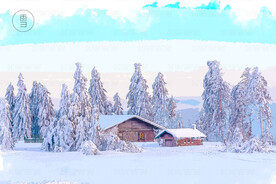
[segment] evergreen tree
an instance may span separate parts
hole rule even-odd
[[[183,118],[181,113],[179,112],[178,112],[173,120],[172,128],[184,128],[183,125]]]
[[[98,108],[100,114],[107,114],[107,109],[105,108],[108,108],[106,93],[106,91],[103,87],[103,85],[101,81],[100,76],[98,72],[95,67],[94,67],[91,73],[91,77],[92,77],[90,81],[89,93],[91,97],[91,104],[93,108]]]
[[[105,103],[105,114],[108,115],[112,115],[113,114],[112,110],[113,111],[112,103],[108,100],[106,100]]]
[[[123,110],[120,97],[119,97],[118,93],[116,93],[113,98],[114,102],[113,111],[114,114],[118,115],[122,115],[123,114]]]
[[[77,110],[78,110],[77,116],[81,116],[86,117],[89,121],[91,117],[91,110],[92,110],[89,97],[86,86],[87,79],[83,74],[81,69],[81,65],[80,63],[76,63],[76,68],[77,66],[74,76],[75,82],[73,90],[73,93],[71,98],[71,102],[75,104],[77,106]]]
[[[88,140],[90,140],[98,146],[99,146],[100,142],[100,134],[99,117],[99,112],[97,108],[93,108],[92,113],[92,120],[93,121],[89,122],[87,135]]]
[[[271,145],[273,140],[270,132],[270,128],[272,127],[271,115],[271,111],[269,106],[269,102],[272,100],[267,88],[268,88],[267,83],[265,79],[259,71],[257,67],[253,69],[252,75],[252,79],[249,86],[249,89],[251,93],[252,98],[250,99],[253,101],[252,104],[254,103],[253,110],[253,114],[257,114],[257,116],[254,121],[260,124],[261,132],[261,141],[265,144],[269,144]]]
[[[38,94],[40,84],[38,84],[36,80],[35,82],[34,80],[31,92],[29,96],[30,102],[31,122],[32,120],[31,129],[31,136],[34,137],[39,137],[39,132],[40,128],[38,124],[38,118],[37,120],[38,113],[39,93]]]
[[[87,134],[88,126],[88,121],[86,117],[81,117],[83,116],[79,117],[78,116],[78,121],[77,125],[76,130],[75,142],[76,150],[80,150],[83,142],[85,142],[88,138]]]
[[[61,117],[65,115],[68,116],[69,112],[70,104],[71,106],[70,98],[70,94],[68,90],[68,88],[66,84],[64,84],[62,85],[61,98],[59,104],[60,110],[59,108],[58,116]]]
[[[176,104],[175,100],[173,96],[172,95],[169,99],[168,103],[168,107],[169,113],[171,118],[175,118],[176,116]]]
[[[168,109],[168,96],[167,98],[168,92],[165,86],[166,84],[164,80],[164,77],[162,73],[158,73],[157,77],[156,77],[155,81],[152,86],[153,90],[152,105],[153,106],[152,109],[154,117],[153,118],[154,122],[166,127],[170,126],[171,123],[169,122],[172,122],[172,118],[170,117],[170,113]]]
[[[204,90],[202,97],[204,102],[203,103],[202,115],[200,119],[200,127],[206,134],[209,140],[224,140],[224,135],[226,124],[228,117],[230,98],[230,88],[228,83],[223,80],[220,67],[220,63],[216,61],[208,61],[207,63],[209,70],[205,76],[203,84]]]
[[[7,100],[8,103],[10,108],[11,113],[14,108],[15,103],[14,88],[12,84],[11,85],[11,82],[7,88],[5,96],[6,101]]]
[[[0,101],[0,150],[9,150],[13,149],[14,145],[14,141],[13,141],[11,129],[12,129],[11,122],[11,115],[10,108],[8,102],[4,99],[1,98]]]
[[[64,151],[73,151],[74,149],[75,144],[74,139],[74,128],[73,124],[68,118],[66,115],[62,115],[64,116],[60,117],[57,123],[56,129],[59,142],[58,141],[58,146]]]
[[[231,108],[229,122],[229,128],[228,132],[227,139],[228,144],[235,145],[235,147],[241,147],[243,142],[249,140],[251,136],[251,132],[252,126],[251,121],[249,117],[251,117],[251,113],[249,109],[250,99],[251,101],[249,94],[248,96],[248,91],[249,81],[251,80],[251,76],[250,69],[248,68],[247,67],[241,77],[241,81],[235,86],[233,88],[231,94],[232,99],[231,104]]]
[[[29,96],[28,96],[26,91],[26,87],[23,81],[23,77],[21,73],[20,73],[18,78],[19,78],[17,85],[18,87],[18,91],[17,95],[15,99],[15,106],[12,113],[13,121],[14,124],[13,129],[13,135],[15,139],[16,140],[20,140],[24,139],[24,137],[28,138],[31,137],[31,115],[29,103]]]
[[[137,115],[138,115],[144,118],[151,120],[152,118],[151,108],[150,97],[147,91],[148,87],[146,83],[146,81],[143,77],[141,73],[141,64],[139,63],[135,63],[135,72],[131,78],[131,82],[127,96],[128,102],[128,108],[129,106],[128,114]]]
[[[135,68],[135,71],[132,77],[131,78],[131,83],[129,87],[129,91],[126,97],[128,101],[127,104],[127,108],[129,108],[128,113],[128,114],[132,114],[132,115],[136,114],[136,109],[137,97],[135,93],[136,91],[138,82],[143,79],[143,77],[141,71],[141,65],[140,63],[136,63],[134,64]]]
[[[257,141],[262,141],[258,143],[259,149],[257,150],[261,151],[265,149],[266,145],[272,144],[272,136],[270,132],[270,128],[272,127],[271,117],[271,113],[269,105],[269,102],[271,99],[267,89],[267,82],[258,70],[258,68],[254,68],[253,71],[247,67],[241,77],[241,81],[233,88],[232,93],[232,99],[231,114],[229,122],[229,130],[227,138],[228,149],[229,149],[235,152],[251,152],[253,148],[256,152],[255,146],[251,147],[253,143]],[[252,124],[257,124],[259,123],[261,127],[261,140],[257,137],[252,135]]]
[[[48,152],[54,151],[56,147],[58,147],[60,140],[59,142],[59,137],[58,132],[56,126],[57,128],[57,121],[58,121],[55,117],[53,120],[47,128],[45,132],[45,134],[42,145],[41,149],[45,151],[50,151]]]
[[[38,108],[37,120],[39,127],[39,137],[44,137],[44,136],[46,129],[50,124],[54,117],[54,113],[53,104],[50,96],[49,96],[50,94],[45,86],[44,86],[40,84],[39,86],[38,93],[38,104],[37,108]]]

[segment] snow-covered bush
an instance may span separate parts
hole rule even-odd
[[[103,136],[101,140],[102,140],[101,149],[103,151],[111,150],[115,150],[121,152],[138,153],[143,151],[135,145],[130,142],[128,142],[121,140],[120,139],[118,136],[111,133],[109,134],[105,134],[101,135]]]
[[[263,142],[258,136],[255,136],[248,141],[243,143],[237,144],[231,144],[227,146],[227,150],[231,152],[238,153],[250,153],[259,152],[263,153],[276,152],[273,149],[273,147],[271,145],[264,143]]]
[[[58,146],[55,146],[54,148],[54,152],[63,152],[63,148]]]
[[[82,146],[81,150],[83,154],[88,155],[99,155],[100,153],[100,151],[98,150],[96,145],[90,140],[86,141],[82,144]]]

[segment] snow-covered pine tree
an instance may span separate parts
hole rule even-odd
[[[114,114],[118,115],[122,115],[123,114],[123,110],[120,97],[119,97],[118,93],[116,93],[113,98],[114,102],[113,111]]]
[[[80,150],[83,143],[87,140],[88,140],[87,132],[88,130],[88,121],[86,117],[80,116],[79,118],[78,116],[78,121],[76,129],[75,144],[75,148],[76,150]]]
[[[54,151],[56,147],[59,147],[59,136],[56,126],[57,128],[57,121],[58,121],[55,117],[53,120],[47,128],[45,132],[45,136],[44,137],[41,149],[45,151],[49,151],[50,152]]]
[[[41,84],[40,83],[38,90],[38,102],[37,107],[38,111],[37,116],[37,120],[39,127],[39,137],[44,137],[45,132],[50,123],[53,119],[55,114],[54,113],[53,104],[50,96],[49,96],[50,94],[46,87]]]
[[[184,128],[183,125],[183,118],[181,113],[179,111],[178,113],[177,111],[176,116],[173,120],[172,128]]]
[[[128,101],[127,104],[127,108],[129,108],[128,113],[129,114],[133,115],[136,114],[136,109],[137,97],[135,93],[136,91],[138,82],[143,78],[141,71],[141,66],[143,66],[139,63],[135,63],[134,65],[135,67],[135,71],[132,77],[131,78],[131,83],[129,87],[129,91],[126,97]]]
[[[251,113],[249,109],[249,105],[251,100],[250,98],[251,98],[248,94],[248,90],[249,82],[251,78],[250,68],[246,68],[241,77],[241,81],[235,86],[233,88],[231,94],[231,101],[229,122],[229,126],[227,136],[227,140],[226,141],[228,145],[232,147],[231,149],[235,151],[241,148],[243,142],[248,141],[250,138],[252,134],[251,132],[252,126],[250,118],[251,117]]]
[[[56,130],[59,142],[56,144],[64,151],[73,151],[74,149],[75,144],[74,139],[74,126],[72,122],[68,119],[67,115],[62,115],[57,122]]]
[[[90,140],[99,147],[101,145],[99,145],[101,140],[100,139],[100,134],[99,117],[99,112],[97,108],[93,108],[92,113],[92,115],[91,122],[89,122],[87,136],[88,140]]]
[[[60,110],[59,108],[58,117],[61,117],[65,115],[68,116],[69,112],[70,104],[71,104],[70,99],[71,101],[70,96],[70,94],[68,90],[68,88],[66,84],[64,84],[62,85],[61,98],[59,104]]]
[[[106,115],[112,115],[113,114],[112,110],[113,112],[113,107],[111,102],[108,100],[106,100],[105,103],[105,109]]]
[[[23,137],[30,138],[31,136],[31,115],[29,103],[29,97],[26,91],[26,87],[24,83],[22,74],[20,73],[18,78],[19,78],[17,85],[18,87],[18,91],[17,95],[15,99],[15,106],[12,113],[14,127],[13,125],[13,136],[15,140],[22,140],[25,138]]]
[[[76,70],[74,74],[75,83],[74,84],[73,93],[71,98],[71,102],[75,104],[77,107],[78,112],[78,116],[82,116],[87,118],[89,121],[91,117],[92,108],[90,103],[90,99],[88,93],[86,85],[87,79],[83,74],[81,69],[81,65],[80,63],[76,63]]]
[[[166,85],[163,74],[159,72],[152,86],[153,90],[152,103],[152,110],[153,118],[154,122],[159,124],[165,127],[170,127],[173,120],[170,115],[170,113],[168,109],[168,96],[167,98],[168,92],[165,86]]]
[[[151,104],[150,101],[151,101],[150,97],[147,91],[148,87],[146,83],[146,81],[143,77],[141,71],[141,64],[139,63],[135,63],[135,71],[131,79],[131,82],[127,96],[128,102],[128,108],[129,106],[128,114],[137,115],[138,115],[146,119],[152,120]]]
[[[11,129],[12,129],[11,122],[11,115],[10,108],[8,102],[4,99],[0,98],[0,150],[9,150],[13,149],[14,145],[14,141],[13,141]]]
[[[253,71],[247,67],[241,77],[241,81],[233,88],[232,93],[232,102],[230,118],[229,123],[229,130],[227,138],[227,145],[229,150],[236,152],[242,152],[263,151],[267,151],[266,146],[272,144],[272,136],[270,132],[270,129],[272,125],[271,118],[271,113],[269,105],[269,102],[271,99],[267,89],[267,82],[258,70],[258,68],[254,68]],[[252,128],[253,124],[257,124],[259,123],[261,127],[261,140],[257,137],[252,135]],[[259,141],[257,145],[252,145]],[[258,149],[255,147],[258,146]]]
[[[39,132],[40,128],[38,124],[38,118],[37,120],[38,110],[39,95],[38,93],[39,85],[41,85],[36,82],[38,81],[33,81],[33,84],[31,92],[29,96],[30,102],[30,108],[32,124],[31,125],[31,136],[34,137],[39,137]]]
[[[70,93],[69,93],[67,85],[63,84],[62,86],[61,97],[59,105],[60,108],[58,112],[58,116],[59,118],[57,122],[56,130],[59,142],[58,141],[58,146],[64,151],[72,151],[75,149],[74,132],[74,127],[75,127],[73,122],[69,120],[69,114],[70,108],[72,108],[71,111],[74,111],[70,101]],[[77,117],[73,115],[72,115],[72,117]]]
[[[259,71],[257,67],[253,69],[252,74],[252,78],[249,85],[249,89],[253,107],[252,112],[253,110],[253,114],[257,114],[257,117],[252,121],[260,124],[261,132],[260,131],[261,136],[261,140],[264,144],[268,144],[271,145],[273,140],[270,131],[271,126],[272,128],[271,113],[269,102],[271,101],[271,97],[268,91],[267,81],[265,79]]]
[[[208,61],[207,63],[209,70],[205,76],[203,84],[204,90],[202,95],[203,103],[202,115],[199,122],[200,123],[200,127],[204,132],[207,136],[208,140],[224,140],[224,134],[225,130],[226,122],[228,118],[229,105],[230,101],[230,88],[228,83],[223,80],[219,61]]]
[[[94,67],[91,73],[91,77],[92,77],[90,81],[89,93],[91,97],[91,104],[93,108],[98,108],[100,114],[107,114],[106,110],[107,110],[108,107],[106,103],[107,99],[106,95],[106,91],[103,87],[103,85],[100,78],[100,74],[98,72],[95,67]]]
[[[7,101],[9,105],[11,113],[13,109],[15,104],[14,88],[12,84],[10,83],[8,87],[7,88],[5,96],[5,98]]]
[[[171,117],[171,118],[175,118],[176,116],[176,106],[177,108],[175,100],[173,96],[171,96],[168,101],[168,107],[169,113]]]

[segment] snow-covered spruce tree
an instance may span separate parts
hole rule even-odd
[[[37,107],[38,111],[37,116],[37,120],[39,128],[39,137],[44,137],[44,136],[46,129],[50,124],[54,117],[54,113],[53,104],[50,96],[49,96],[50,94],[45,86],[44,86],[40,84],[39,86],[38,93],[38,102]]]
[[[183,118],[181,113],[179,112],[177,112],[176,115],[175,119],[174,117],[173,120],[172,128],[184,128],[183,125]]]
[[[76,150],[80,150],[83,143],[88,140],[87,133],[88,135],[88,121],[86,117],[80,116],[79,118],[78,116],[78,121],[76,129],[75,144],[75,148]]]
[[[75,150],[74,131],[74,126],[73,122],[68,119],[70,108],[72,108],[72,109],[70,110],[75,112],[75,110],[73,110],[73,106],[70,106],[70,94],[69,94],[67,86],[63,84],[61,93],[61,97],[59,105],[60,107],[57,118],[54,118],[51,122],[49,127],[47,127],[44,138],[44,141],[42,145],[42,149],[46,151],[71,151]]]
[[[122,115],[123,114],[123,110],[120,97],[119,97],[118,93],[116,93],[113,98],[114,102],[113,111],[114,114],[118,115]]]
[[[70,99],[71,101],[70,96],[70,94],[68,90],[68,88],[66,84],[64,84],[62,85],[61,98],[59,104],[59,108],[60,106],[58,113],[58,117],[61,117],[65,115],[68,116],[69,112],[70,104],[71,104]]]
[[[270,132],[270,128],[272,127],[271,115],[271,111],[269,105],[270,100],[271,102],[271,97],[268,91],[267,81],[265,79],[259,71],[257,67],[253,69],[252,74],[252,79],[249,86],[249,90],[251,94],[250,96],[252,97],[253,110],[252,110],[254,114],[257,114],[257,117],[252,121],[260,124],[261,131],[260,133],[261,137],[261,141],[265,144],[267,144],[271,145],[273,140]]]
[[[176,116],[176,104],[175,100],[173,96],[171,96],[168,101],[168,107],[169,113],[171,117],[171,118],[175,118]]]
[[[7,88],[5,96],[6,101],[7,100],[8,103],[10,108],[11,113],[14,108],[15,103],[14,88],[12,84],[11,85],[11,82]]]
[[[230,98],[230,88],[228,83],[223,80],[219,61],[208,61],[207,63],[209,70],[205,76],[203,83],[204,91],[202,95],[203,103],[202,115],[199,122],[200,123],[200,127],[207,136],[208,140],[220,140],[220,141],[224,140],[224,135],[226,124],[228,117]]]
[[[13,136],[15,140],[22,140],[25,138],[23,137],[30,138],[31,136],[31,115],[29,103],[29,97],[26,91],[26,87],[23,81],[23,77],[21,73],[20,73],[18,78],[19,78],[17,85],[18,87],[18,91],[17,95],[15,99],[15,105],[12,114],[14,127],[13,125]]]
[[[73,151],[74,149],[75,144],[74,139],[74,128],[73,124],[68,118],[66,115],[61,116],[57,122],[56,130],[58,138],[58,141],[57,146],[61,148],[62,151]]]
[[[128,114],[137,115],[150,120],[152,119],[151,105],[150,101],[151,101],[150,97],[147,91],[148,87],[146,83],[146,81],[143,77],[141,73],[141,64],[139,63],[135,63],[135,71],[131,79],[131,82],[127,96],[128,102],[128,108],[129,106]]]
[[[100,141],[101,137],[100,133],[99,118],[99,112],[97,108],[93,108],[92,112],[92,116],[91,120],[88,125],[87,139],[93,141],[93,143],[97,145],[98,148],[100,145],[101,139]]]
[[[232,99],[231,104],[231,108],[229,122],[229,126],[227,136],[227,140],[226,141],[228,149],[232,151],[237,152],[237,150],[241,149],[243,142],[245,142],[249,140],[252,134],[251,132],[252,126],[250,118],[251,117],[251,113],[249,109],[249,105],[251,100],[250,98],[251,98],[248,94],[248,88],[251,77],[250,69],[246,68],[241,77],[241,81],[235,86],[233,88],[231,94]]]
[[[38,93],[39,85],[41,85],[36,82],[38,81],[34,81],[33,84],[31,92],[29,96],[30,102],[30,108],[32,124],[31,125],[31,136],[34,137],[39,137],[39,132],[40,128],[38,124],[38,118],[37,120],[38,110],[39,95]]]
[[[103,87],[103,85],[100,78],[100,74],[98,72],[95,67],[94,67],[91,73],[91,77],[92,77],[90,81],[89,93],[91,98],[91,104],[93,108],[98,108],[100,114],[107,114],[106,109],[108,106],[106,103],[107,99],[106,95],[106,91]]]
[[[167,98],[168,92],[165,86],[166,85],[163,74],[159,72],[152,86],[153,90],[152,103],[152,110],[153,118],[154,122],[159,124],[165,127],[171,127],[171,125],[173,121],[170,115],[170,113],[168,109],[168,96]]]
[[[111,101],[107,100],[105,102],[105,109],[106,115],[112,115],[113,114],[112,110],[113,112],[113,106]]]
[[[269,151],[268,146],[272,144],[272,136],[270,132],[270,129],[272,125],[271,120],[271,112],[269,106],[269,102],[271,99],[267,89],[267,83],[266,81],[258,70],[258,68],[254,68],[252,72],[250,68],[246,68],[244,72],[241,77],[241,81],[233,88],[232,93],[232,99],[231,114],[229,124],[229,130],[227,138],[227,146],[228,150],[235,152],[248,152],[259,151],[263,152]],[[252,128],[253,124],[260,124],[261,128],[261,140],[257,137],[252,135]]]
[[[45,151],[49,151],[50,152],[55,151],[55,148],[59,147],[59,136],[57,130],[57,121],[58,121],[55,117],[53,120],[47,128],[45,132],[45,134],[42,145],[41,149]]]
[[[76,63],[76,70],[74,74],[75,83],[74,84],[73,93],[71,98],[71,102],[75,104],[77,106],[78,114],[76,115],[80,116],[87,117],[88,121],[89,119],[90,121],[92,108],[91,107],[89,95],[86,86],[87,79],[83,74],[81,69],[81,65],[80,63]]]
[[[9,150],[13,149],[14,145],[14,141],[12,137],[12,136],[11,127],[12,129],[11,122],[11,115],[10,108],[8,102],[4,99],[0,98],[0,150]]]
[[[132,77],[131,78],[131,83],[129,87],[129,91],[126,97],[128,101],[127,104],[127,108],[129,108],[128,113],[129,114],[136,114],[136,111],[137,97],[135,93],[136,91],[138,82],[143,79],[143,77],[141,71],[141,66],[143,66],[139,63],[135,63],[134,65],[135,67],[135,71]]]

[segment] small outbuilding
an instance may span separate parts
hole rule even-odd
[[[166,129],[162,131],[154,138],[159,139],[160,139],[160,143],[164,146],[170,147],[177,146],[185,146],[198,145],[202,145],[203,138],[207,137],[203,133],[196,129],[196,127],[194,124],[194,129],[190,128],[170,129]]]
[[[100,115],[99,118],[99,124],[101,128],[104,132],[110,132],[116,135],[122,140],[124,140],[132,142],[153,142],[155,138],[155,133],[161,130],[165,129],[165,128],[149,120],[148,120],[136,115]]]

